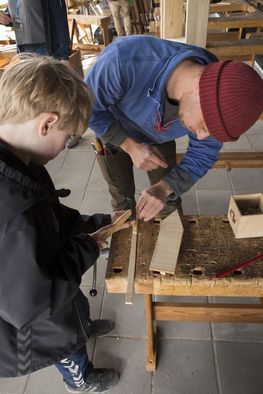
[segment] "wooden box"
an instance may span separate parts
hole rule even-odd
[[[262,192],[257,194],[239,195],[235,195],[231,196],[228,212],[228,218],[233,231],[236,238],[242,238],[263,237],[263,196]]]

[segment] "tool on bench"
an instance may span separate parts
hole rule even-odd
[[[263,259],[263,254],[260,254],[252,258],[237,264],[231,268],[228,269],[217,274],[216,275],[215,277],[218,279],[222,278],[241,268],[243,268],[249,265],[250,265],[256,261],[260,259]]]
[[[115,222],[108,226],[105,230],[104,234],[103,234],[105,238],[106,239],[111,236],[114,232],[118,231],[120,228],[127,220],[130,216],[131,216],[132,212],[129,208],[129,210],[125,211],[122,215],[115,220]],[[90,291],[90,295],[93,297],[97,295],[96,285],[97,271],[97,262],[95,262],[93,266],[93,272],[92,287]],[[103,255],[103,251],[102,250],[101,255]],[[108,248],[104,249],[108,251]]]

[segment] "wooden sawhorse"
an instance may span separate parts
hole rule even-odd
[[[220,322],[244,322],[263,323],[263,303],[257,305],[217,303],[213,304],[197,303],[177,303],[157,302],[153,301],[153,295],[190,296],[258,297],[263,298],[263,261],[258,261],[243,270],[236,271],[231,276],[220,279],[215,279],[215,274],[240,262],[263,252],[263,243],[261,238],[243,239],[235,239],[226,216],[185,216],[183,219],[184,233],[176,270],[174,275],[162,275],[157,272],[148,271],[159,228],[159,223],[139,223],[138,233],[135,284],[135,293],[144,295],[146,322],[147,346],[146,369],[153,372],[156,368],[156,321],[161,320],[178,320]],[[113,234],[106,276],[106,283],[108,291],[114,293],[125,293],[127,288],[127,278],[131,232],[131,228]]]

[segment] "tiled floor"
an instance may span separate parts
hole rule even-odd
[[[87,347],[96,367],[116,367],[121,373],[119,384],[110,392],[114,394],[263,394],[263,324],[239,324],[223,323],[217,324],[185,322],[159,322],[158,361],[158,370],[154,373],[145,372],[145,325],[143,300],[141,296],[134,296],[133,305],[124,305],[124,295],[108,294],[105,288],[104,281],[106,262],[105,258],[100,258],[98,265],[98,295],[94,298],[89,297],[92,280],[92,269],[84,275],[81,288],[90,299],[92,318],[109,318],[115,321],[116,326],[111,336],[91,341]],[[91,133],[88,132],[77,147],[69,151],[65,151],[56,159],[47,165],[57,187],[70,187],[73,193],[64,202],[86,214],[98,212],[110,212],[110,200],[105,183],[101,176],[90,146]],[[262,192],[263,186],[263,170],[236,169],[229,172],[222,170],[212,170],[189,191],[183,197],[184,214],[226,214],[230,193],[239,193]],[[0,379],[0,394],[66,394],[61,377],[53,366],[24,377],[13,379]],[[263,151],[263,121],[259,121],[240,141],[234,144],[226,144],[223,150]],[[144,172],[136,171],[137,187],[138,194],[148,183]],[[179,152],[186,149],[186,140],[182,139],[177,144]],[[201,298],[206,302],[217,302],[215,298]],[[174,297],[178,302],[186,297]],[[257,298],[250,302],[259,302]]]

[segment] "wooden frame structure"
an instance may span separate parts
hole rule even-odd
[[[190,296],[255,297],[263,298],[263,270],[262,261],[258,261],[243,271],[239,270],[229,277],[221,279],[216,279],[215,275],[227,267],[254,255],[263,252],[262,238],[242,239],[235,239],[227,218],[223,216],[187,216],[183,218],[184,230],[184,235],[177,265],[175,275],[163,275],[149,271],[149,266],[154,243],[158,234],[158,223],[139,223],[140,239],[137,245],[137,251],[135,283],[135,293],[144,295],[147,340],[146,369],[153,372],[156,368],[156,325],[158,320],[198,321],[219,322],[244,322],[263,323],[263,302],[257,305],[229,303],[177,303],[153,301],[153,295],[182,296]],[[125,293],[127,286],[127,265],[131,235],[130,229],[113,234],[106,276],[106,283],[109,293]]]

